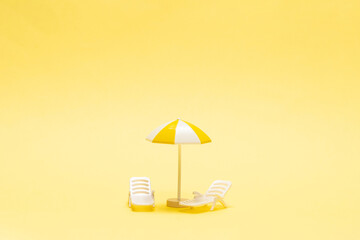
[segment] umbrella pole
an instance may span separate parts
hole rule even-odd
[[[188,199],[181,199],[181,144],[178,144],[178,187],[177,198],[169,198],[167,201],[167,205],[168,207],[181,208],[185,206],[180,205],[180,202]]]
[[[181,198],[181,144],[178,144],[178,191],[177,198],[180,202]]]

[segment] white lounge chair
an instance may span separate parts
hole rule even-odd
[[[129,207],[132,207],[132,205],[139,206],[151,206],[155,207],[154,198],[154,193],[151,189],[150,179],[147,177],[132,177],[130,180],[129,204]]]
[[[180,205],[190,207],[194,207],[208,205],[206,204],[212,203],[212,206],[210,210],[214,209],[216,204],[218,201],[225,207],[227,207],[223,198],[231,186],[232,184],[230,181],[216,180],[211,185],[205,194],[201,194],[197,192],[193,192],[194,196],[194,199],[184,201],[180,202]]]

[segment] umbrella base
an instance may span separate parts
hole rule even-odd
[[[182,201],[188,200],[186,199],[181,198],[179,201],[177,198],[171,198],[167,200],[167,205],[168,207],[177,208],[183,208],[187,206],[181,206],[179,203]]]

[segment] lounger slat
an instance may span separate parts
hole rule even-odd
[[[209,187],[209,191],[211,189],[218,189],[225,190],[228,188],[224,187],[220,187],[214,186],[210,188]]]
[[[133,191],[132,193],[133,195],[140,194],[150,194],[149,191]]]
[[[146,186],[148,187],[151,186],[147,183],[135,183],[131,186],[135,187],[136,186]]]
[[[133,183],[131,184],[149,184],[150,182],[146,180],[135,180],[131,182]]]
[[[141,190],[150,191],[150,189],[145,187],[135,187],[137,188],[132,188],[132,191],[136,191]]]

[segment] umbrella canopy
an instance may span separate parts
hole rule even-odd
[[[208,135],[204,133],[201,129],[190,123],[179,119],[168,122],[160,126],[150,133],[146,139],[147,140],[154,143],[175,144],[202,144],[212,142]]]
[[[211,139],[200,129],[194,125],[188,122],[178,119],[177,120],[166,123],[160,126],[150,133],[146,139],[147,140],[153,143],[176,144],[178,145],[178,191],[177,198],[168,199],[167,204],[170,207],[183,207],[178,203],[185,199],[181,199],[181,144],[202,144],[211,142]]]

